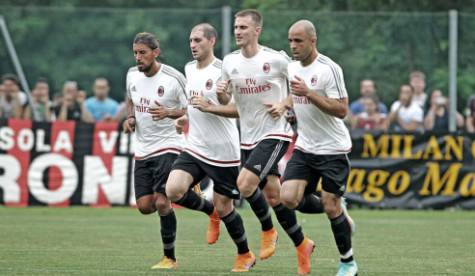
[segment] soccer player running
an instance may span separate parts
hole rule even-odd
[[[160,54],[159,42],[153,34],[147,33],[139,33],[134,37],[133,50],[137,66],[130,68],[127,74],[126,82],[127,94],[127,108],[128,116],[123,124],[124,132],[128,133],[135,132],[136,139],[135,148],[135,158],[134,181],[135,195],[139,211],[143,214],[150,214],[158,211],[161,226],[160,231],[163,244],[164,256],[152,269],[173,269],[177,267],[174,249],[177,223],[175,215],[170,202],[165,193],[165,185],[173,163],[181,151],[184,142],[184,137],[176,132],[174,120],[184,115],[187,102],[185,91],[185,85],[186,81],[183,75],[175,69],[156,60]],[[184,207],[195,209],[196,205],[188,205],[185,202]],[[213,204],[202,199],[201,204]]]
[[[294,109],[298,123],[298,136],[293,154],[286,167],[281,193],[282,202],[289,208],[296,208],[306,195],[313,193],[318,179],[322,178],[322,193],[321,197],[324,209],[330,221],[331,226],[340,255],[340,263],[337,275],[356,275],[358,268],[353,256],[351,237],[351,226],[340,205],[345,190],[350,168],[350,163],[346,153],[350,152],[352,145],[350,135],[342,120],[348,112],[348,97],[341,68],[329,58],[318,52],[316,47],[317,37],[314,25],[309,20],[300,20],[293,24],[289,30],[288,38],[293,56],[296,61],[288,64],[288,71]]]
[[[235,15],[234,32],[237,46],[241,49],[226,56],[223,61],[222,80],[218,85],[217,92],[218,98],[221,104],[228,104],[233,97],[240,116],[241,136],[241,152],[243,165],[238,177],[237,184],[242,195],[246,198],[261,224],[262,231],[261,238],[260,259],[266,259],[274,255],[278,234],[274,227],[269,210],[269,205],[273,207],[276,217],[295,245],[297,250],[299,274],[307,274],[310,270],[310,257],[314,247],[314,242],[304,236],[301,228],[297,222],[295,212],[282,205],[280,201],[280,187],[278,165],[279,161],[285,153],[292,138],[292,131],[283,114],[286,110],[285,102],[288,95],[287,84],[287,66],[289,59],[286,55],[258,44],[258,40],[262,29],[262,17],[257,10],[242,10]]]
[[[166,186],[167,196],[174,202],[182,205],[185,201],[189,204],[202,205],[201,208],[213,213],[213,204],[202,204],[202,200],[190,191],[190,187],[197,184],[206,176],[210,177],[214,183],[213,201],[217,211],[216,224],[209,224],[218,227],[209,231],[212,235],[208,237],[208,243],[213,244],[219,235],[219,217],[223,221],[237,248],[238,253],[232,272],[247,272],[255,263],[256,257],[249,249],[242,219],[233,206],[233,199],[239,199],[239,193],[236,183],[240,165],[239,136],[235,119],[227,118],[212,114],[220,112],[211,110],[213,106],[225,111],[218,101],[216,93],[216,85],[221,76],[222,61],[215,58],[213,49],[216,42],[217,33],[214,27],[206,23],[195,25],[190,34],[189,42],[194,61],[189,62],[185,67],[187,82],[186,89],[187,95],[190,100],[187,111],[187,117],[180,118],[178,125],[182,125],[185,120],[189,119],[189,129],[186,146],[173,165]]]

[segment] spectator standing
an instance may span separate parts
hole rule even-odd
[[[424,129],[432,131],[449,131],[449,114],[448,99],[442,95],[442,91],[437,89],[432,92],[430,99],[430,106],[424,120]],[[458,128],[463,127],[464,123],[464,118],[460,113],[456,112],[456,124]]]
[[[392,130],[406,132],[404,131],[411,132],[421,130],[423,126],[423,111],[421,107],[416,103],[412,101],[412,97],[414,93],[412,86],[408,85],[402,85],[400,88],[399,100],[392,104],[391,109],[389,116],[388,123]]]
[[[103,78],[97,78],[95,81],[93,86],[94,96],[87,99],[85,103],[88,110],[96,121],[108,120],[112,120],[116,114],[118,110],[118,103],[114,100],[108,97],[110,89],[109,84],[107,79]]]
[[[365,79],[360,82],[360,98],[350,104],[350,110],[353,115],[357,115],[365,111],[364,100],[367,97],[376,97],[376,93],[377,93],[375,84],[373,80],[369,79]],[[383,103],[378,101],[378,107],[379,111],[385,114],[389,113],[388,112],[386,105]]]
[[[3,118],[15,118],[19,119],[23,117],[23,110],[27,103],[27,96],[24,92],[20,91],[20,83],[16,75],[10,74],[5,74],[2,78],[1,85],[2,83],[2,91],[0,94],[0,107]]]
[[[386,114],[379,111],[379,103],[377,98],[373,96],[369,96],[362,99],[364,107],[364,111],[353,117],[353,128],[367,130],[386,130],[387,125],[386,122],[387,117]]]
[[[32,101],[29,106],[25,109],[25,118],[29,119],[33,119],[35,121],[47,122],[51,122],[52,118],[51,107],[52,105],[49,99],[49,85],[46,79],[40,77],[37,81],[32,91],[31,96]]]
[[[426,104],[427,96],[425,92],[426,84],[426,77],[424,73],[420,71],[413,71],[412,73],[411,71],[409,78],[410,84],[413,88],[414,89],[414,93],[412,97],[412,101],[417,104],[418,104],[423,110]]]
[[[66,121],[67,120],[81,121],[90,123],[94,122],[92,115],[88,112],[84,104],[84,96],[78,98],[78,87],[76,81],[67,81],[63,86],[63,90],[62,92],[63,96],[61,104],[55,107],[54,111],[56,116],[58,120]]]
[[[466,128],[467,132],[471,133],[475,133],[475,96],[471,96],[469,100],[466,112]]]

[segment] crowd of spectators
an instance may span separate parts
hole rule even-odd
[[[73,81],[67,81],[63,84],[61,92],[51,97],[49,82],[43,78],[38,79],[32,89],[30,96],[21,91],[21,86],[17,77],[12,74],[6,74],[1,77],[0,88],[0,118],[30,119],[36,121],[44,122],[72,120],[90,123],[97,122],[121,122],[126,116],[126,105],[109,97],[110,87],[108,80],[102,77],[96,78],[91,87],[91,95],[87,98],[88,92],[79,89],[77,82]],[[434,89],[429,96],[426,92],[426,78],[424,72],[414,71],[409,74],[408,83],[400,86],[398,99],[391,103],[389,110],[384,103],[379,100],[377,86],[374,80],[364,78],[360,83],[360,97],[351,102],[349,115],[345,121],[350,129],[364,131],[373,130],[399,132],[430,131],[448,131],[450,110],[448,98],[441,89]],[[465,116],[456,111],[456,125],[459,130],[465,130],[470,133],[475,133],[475,95],[468,100]]]
[[[418,132],[427,131],[444,132],[449,131],[449,115],[451,111],[448,97],[446,97],[441,89],[433,89],[429,97],[426,91],[426,78],[424,73],[419,71],[410,72],[408,83],[400,85],[398,99],[393,102],[390,106],[389,112],[384,103],[380,102],[377,93],[375,82],[370,79],[365,79],[360,82],[360,98],[350,103],[350,114],[347,121],[348,125],[354,130],[376,130],[396,132]],[[455,110],[456,122],[457,130],[465,130],[470,133],[475,133],[475,95],[469,99],[465,116]]]
[[[31,91],[30,97],[20,89],[21,85],[17,77],[12,74],[6,74],[1,78],[0,89],[0,118],[4,118],[29,119],[40,122],[63,121],[69,120],[80,121],[88,123],[99,122],[119,122],[123,120],[125,116],[123,111],[125,104],[120,105],[117,101],[109,97],[110,87],[107,79],[103,78],[97,78],[92,85],[92,95],[87,98],[87,92],[79,89],[77,82],[73,81],[67,81],[63,84],[61,92],[51,97],[49,82],[43,78],[38,79],[34,85]]]

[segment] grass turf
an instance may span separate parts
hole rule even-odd
[[[67,208],[0,208],[0,275],[136,275],[140,274],[159,275],[228,275],[235,257],[235,248],[222,223],[220,240],[214,245],[208,246],[204,240],[208,220],[205,215],[183,209],[177,210],[178,226],[176,254],[179,262],[179,269],[173,272],[153,271],[149,269],[162,255],[158,220],[156,215],[143,216],[131,208],[98,209],[81,207]],[[361,275],[475,275],[475,245],[473,241],[475,228],[475,212],[461,211],[401,211],[349,210],[357,225],[357,233],[353,240],[353,246]],[[335,275],[338,259],[338,254],[328,221],[324,215],[299,215],[299,220],[306,234],[316,242],[317,248],[312,257],[312,275]],[[296,275],[296,259],[294,246],[279,226],[280,237],[276,255],[268,260],[258,262],[249,275]],[[258,222],[249,208],[239,209],[244,220],[250,247],[258,255],[260,230]]]

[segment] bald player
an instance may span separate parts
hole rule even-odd
[[[322,191],[321,200],[330,223],[340,255],[340,262],[337,275],[356,275],[358,270],[353,254],[351,239],[351,228],[350,223],[341,206],[341,201],[346,189],[346,185],[350,169],[350,162],[347,155],[350,151],[352,146],[350,135],[342,120],[348,112],[348,97],[344,82],[343,73],[339,65],[318,51],[316,46],[317,36],[314,25],[309,20],[300,20],[293,24],[289,30],[288,37],[292,54],[296,61],[289,64],[288,69],[293,105],[298,123],[298,136],[293,154],[286,167],[281,193],[281,201],[289,208],[297,208],[305,196],[314,192],[319,179],[322,178]]]

